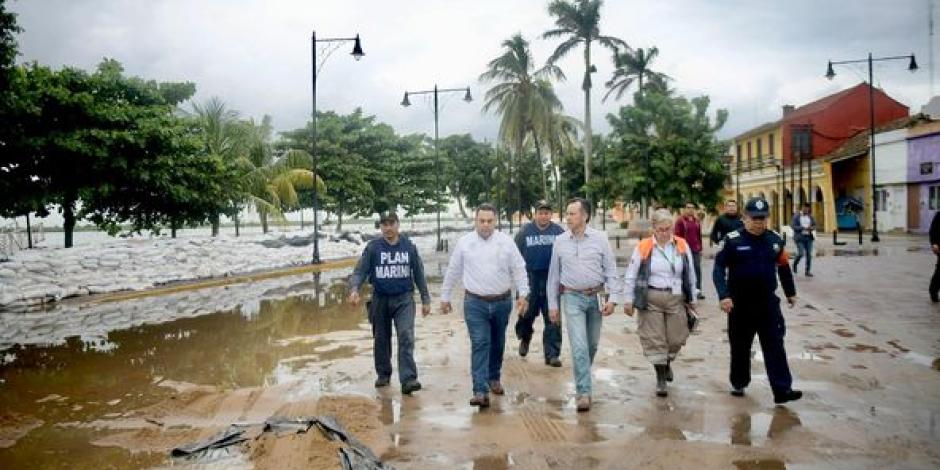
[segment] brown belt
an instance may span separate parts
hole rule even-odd
[[[491,295],[484,295],[476,294],[466,290],[465,295],[469,297],[488,302],[493,302],[505,300],[510,299],[511,295],[511,291],[507,291],[501,294]]]
[[[593,295],[604,291],[603,285],[601,285],[584,289],[576,289],[561,285],[560,288],[560,293],[578,293],[586,295]]]

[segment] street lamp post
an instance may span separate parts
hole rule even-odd
[[[436,175],[436,186],[439,191],[441,187],[440,181],[441,173],[439,150],[439,104],[438,97],[440,93],[459,92],[465,92],[464,101],[471,102],[472,98],[469,87],[461,88],[439,89],[436,84],[432,90],[414,91],[405,91],[401,105],[405,107],[410,106],[409,95],[432,94],[434,106],[434,140]],[[437,209],[436,222],[437,226],[436,233],[437,231],[436,251],[443,251],[443,244],[441,236],[441,220],[440,205],[436,204]]]
[[[915,72],[918,68],[914,54],[900,56],[896,56],[873,58],[870,52],[867,58],[863,59],[839,61],[829,61],[825,77],[830,80],[835,77],[835,73],[833,69],[833,65],[838,65],[867,62],[869,75],[869,116],[870,120],[869,124],[870,138],[870,165],[872,192],[872,231],[871,242],[880,242],[877,225],[877,189],[875,165],[876,163],[874,110],[873,75],[873,62],[880,61],[897,60],[901,60],[905,59],[909,60],[908,71]]]
[[[312,107],[311,154],[313,162],[313,191],[312,195],[314,222],[313,237],[313,246],[312,264],[317,264],[321,263],[318,239],[318,187],[317,183],[318,179],[318,158],[316,145],[317,133],[316,99],[317,63],[317,43],[334,43],[352,41],[354,44],[351,54],[357,61],[364,56],[359,35],[352,38],[326,38],[318,39],[314,30],[311,34],[312,79],[311,83],[312,89]],[[329,52],[323,60],[329,57]]]

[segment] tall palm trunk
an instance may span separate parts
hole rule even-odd
[[[542,158],[540,141],[539,140],[537,133],[533,131],[533,135],[535,146],[537,159],[539,163],[542,187],[542,198],[547,200],[548,196],[547,179],[545,166]]]
[[[591,70],[590,53],[590,41],[586,41],[584,50],[585,70],[584,80],[582,86],[584,93],[585,100],[584,104],[585,108],[585,120],[584,153],[585,195],[587,199],[590,199],[590,192],[587,186],[590,182],[591,172],[592,140],[591,109],[590,93],[591,85],[590,68]]]
[[[262,209],[263,210],[259,210],[259,217],[262,228],[264,234],[267,234],[269,229],[268,224],[267,213],[266,211]]]

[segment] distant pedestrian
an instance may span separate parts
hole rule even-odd
[[[934,214],[929,231],[929,238],[932,251],[937,257],[937,263],[929,287],[930,300],[935,303],[940,302],[940,298],[938,298],[938,291],[940,291],[940,210]]]
[[[705,298],[702,292],[701,259],[701,255],[703,247],[702,234],[702,227],[700,222],[696,215],[696,205],[692,202],[686,202],[682,216],[675,222],[674,232],[676,236],[685,240],[690,248],[694,264],[694,269],[696,282],[697,298],[700,300]]]
[[[656,377],[656,395],[663,397],[667,396],[667,382],[674,381],[671,365],[690,333],[685,309],[694,309],[697,288],[691,246],[682,238],[673,234],[673,222],[671,213],[667,210],[657,210],[652,216],[653,235],[640,241],[633,253],[625,274],[624,303],[624,312],[632,317],[634,305],[639,311],[637,333],[640,339],[644,354],[654,366]]]
[[[814,277],[811,272],[813,252],[813,246],[815,237],[814,232],[817,227],[816,222],[811,213],[811,206],[807,203],[803,203],[801,212],[794,215],[791,224],[794,234],[794,241],[798,250],[797,255],[793,262],[792,270],[795,275],[798,271],[798,265],[801,259],[805,257],[806,261],[805,266],[805,275],[808,277]]]
[[[549,320],[546,286],[553,244],[556,236],[564,232],[563,228],[551,220],[553,214],[551,204],[546,200],[537,201],[534,221],[524,226],[516,235],[515,241],[525,261],[530,288],[528,302],[528,311],[520,313],[515,324],[515,332],[520,341],[519,353],[523,358],[528,354],[530,343],[534,332],[533,324],[540,315],[543,319],[542,343],[545,364],[556,367],[561,367],[560,355],[562,342],[561,325]]]
[[[744,224],[738,213],[738,208],[737,203],[734,199],[726,201],[724,208],[724,213],[717,218],[714,224],[710,235],[710,239],[713,244],[719,244],[727,234],[744,227]]]
[[[465,291],[463,307],[465,319],[471,343],[471,370],[473,386],[473,395],[469,404],[483,408],[490,405],[489,392],[503,396],[504,391],[501,381],[501,372],[505,343],[505,334],[512,306],[511,288],[515,285],[518,296],[516,303],[517,313],[526,312],[529,289],[525,261],[509,235],[494,230],[496,222],[496,210],[491,204],[483,204],[476,208],[473,231],[461,237],[451,255],[441,290],[441,310],[445,315],[451,311],[452,292],[457,283],[461,281]]]
[[[605,232],[587,226],[591,212],[591,205],[586,199],[573,198],[566,207],[566,219],[568,230],[556,237],[553,248],[547,284],[548,305],[550,318],[555,323],[560,322],[559,301],[563,312],[571,350],[577,397],[577,411],[589,411],[592,403],[591,369],[598,347],[603,316],[613,313],[616,302],[620,302],[621,283],[618,279],[615,259]],[[610,297],[602,302],[601,296],[606,289]]]
[[[796,291],[783,238],[774,232],[766,229],[769,206],[764,198],[751,198],[746,205],[746,228],[728,233],[715,259],[713,278],[722,310],[728,314],[728,333],[731,352],[730,383],[732,396],[741,397],[751,380],[750,370],[751,348],[755,334],[759,337],[767,374],[773,393],[775,403],[779,404],[800,399],[803,392],[792,389],[792,379],[784,346],[785,324],[779,305],[780,300],[775,294],[779,279],[790,308],[796,304]]]
[[[398,352],[398,371],[402,394],[409,394],[422,388],[417,378],[417,369],[413,355],[415,340],[415,317],[414,286],[419,289],[422,305],[422,315],[427,316],[430,312],[430,297],[424,273],[423,264],[416,247],[408,238],[399,234],[399,219],[395,212],[387,212],[380,215],[380,228],[383,236],[372,240],[367,244],[351,277],[349,300],[354,306],[360,303],[359,289],[363,282],[368,281],[372,284],[373,294],[369,309],[369,319],[373,326],[374,346],[374,366],[378,376],[375,382],[376,387],[388,387],[392,371],[391,357],[392,351],[392,323],[397,334]]]

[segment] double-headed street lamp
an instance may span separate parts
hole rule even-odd
[[[464,101],[471,102],[472,98],[469,87],[461,88],[439,89],[436,84],[432,90],[405,92],[401,105],[407,107],[411,105],[408,95],[433,94],[434,112],[434,140],[436,175],[436,186],[440,191],[441,185],[440,179],[441,173],[438,142],[439,140],[439,115],[438,96],[440,93],[461,92],[465,92]],[[440,205],[436,203],[437,211],[437,231],[436,251],[443,251],[443,244],[441,236],[441,220]]]
[[[365,55],[362,49],[359,34],[351,38],[328,38],[318,39],[314,30],[311,36],[312,66],[312,127],[311,154],[313,161],[313,208],[314,220],[313,241],[314,245],[312,259],[312,264],[318,264],[321,262],[319,250],[318,235],[318,187],[317,183],[318,177],[318,158],[316,146],[317,134],[316,93],[316,86],[318,66],[317,61],[317,43],[325,43],[354,42],[353,48],[351,54],[357,61]],[[330,56],[329,51],[323,59],[324,61]]]
[[[877,193],[875,161],[875,135],[873,85],[873,62],[877,61],[900,60],[909,59],[908,71],[915,72],[918,68],[914,54],[903,56],[896,56],[873,58],[871,52],[866,59],[838,61],[829,61],[826,74],[826,78],[831,80],[835,77],[835,73],[833,69],[833,65],[837,65],[867,62],[868,66],[869,77],[870,145],[870,165],[872,192],[872,231],[871,242],[880,242],[877,225]]]

